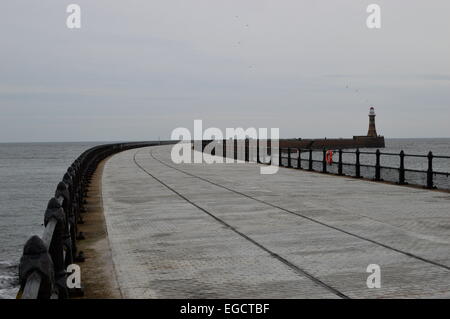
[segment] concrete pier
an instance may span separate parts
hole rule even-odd
[[[173,164],[170,158],[170,146],[156,146],[121,153],[109,159],[104,168],[102,180],[103,207],[113,265],[111,276],[115,277],[121,296],[128,298],[440,298],[450,298],[450,194],[403,187],[283,168],[276,175],[259,175],[259,164]],[[369,264],[378,264],[381,270],[381,288],[368,289],[366,281],[369,275],[366,271]]]

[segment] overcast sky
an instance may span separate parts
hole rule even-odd
[[[368,122],[367,114],[370,104],[376,107],[378,133],[391,137],[450,137],[450,0],[398,0],[394,1],[316,0],[143,0],[139,1],[107,0],[36,1],[2,0],[0,6],[0,142],[29,141],[99,141],[167,139],[176,127],[193,128],[193,119],[202,119],[206,127],[279,127],[282,137],[348,137],[366,134]],[[72,31],[66,27],[66,7],[71,3],[80,4],[82,11],[82,29]],[[366,8],[371,2],[381,5],[382,28],[377,30],[366,28]]]

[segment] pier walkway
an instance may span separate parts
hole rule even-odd
[[[170,146],[156,146],[123,152],[110,158],[104,168],[102,180],[103,206],[115,276],[122,296],[128,298],[432,298],[450,298],[450,194],[372,182],[284,168],[274,175],[260,175],[258,163],[230,164],[173,164],[170,158]],[[368,289],[366,282],[369,274],[365,271],[370,263],[381,267],[381,288]]]

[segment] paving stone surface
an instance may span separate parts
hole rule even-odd
[[[232,164],[174,164],[170,157],[171,146],[158,146],[120,153],[111,158],[105,166],[102,183],[104,211],[117,279],[123,296],[129,298],[415,298],[450,298],[450,194],[436,192],[283,168],[275,175],[260,175],[260,165],[254,163]],[[368,289],[366,281],[369,275],[366,271],[369,264],[378,264],[381,270],[381,288]]]

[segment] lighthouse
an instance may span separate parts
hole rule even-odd
[[[367,136],[370,137],[377,137],[377,133],[376,129],[375,120],[376,115],[375,112],[374,107],[372,106],[369,111],[369,127]]]

